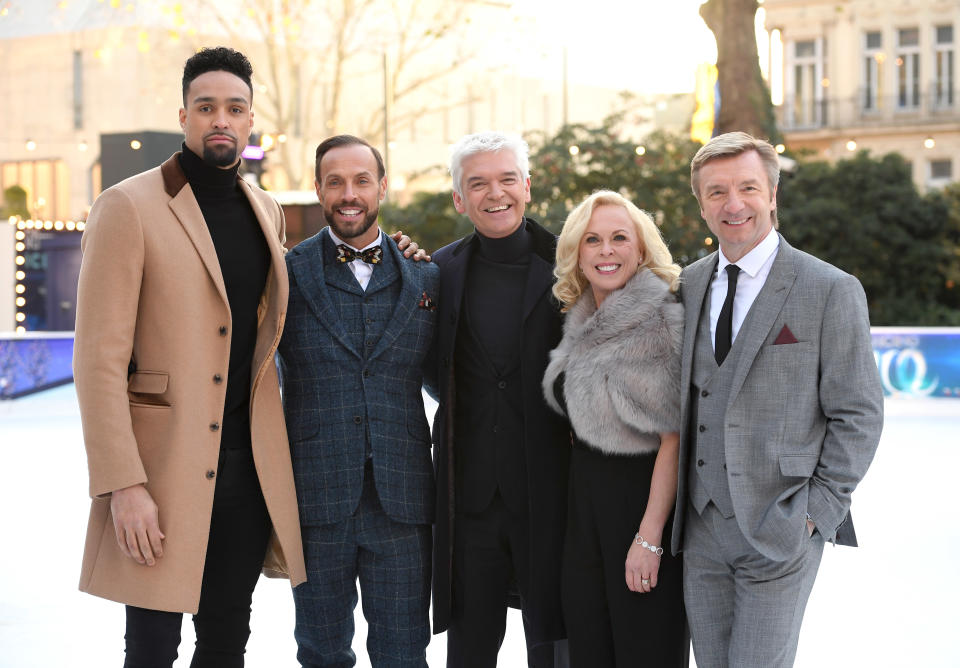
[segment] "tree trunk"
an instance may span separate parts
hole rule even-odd
[[[769,92],[760,72],[754,22],[758,4],[757,0],[709,0],[700,6],[700,15],[714,34],[717,44],[718,85],[720,98],[720,109],[714,123],[714,135],[738,130],[774,142],[779,141],[779,134],[776,128]]]

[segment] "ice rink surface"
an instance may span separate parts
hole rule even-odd
[[[960,613],[960,518],[956,500],[960,467],[960,400],[887,400],[887,419],[879,451],[871,469],[854,496],[854,516],[861,548],[827,548],[805,617],[796,666],[813,668],[852,667],[894,667],[943,668],[960,666]],[[123,607],[76,591],[88,508],[86,463],[73,385],[68,385],[20,400],[0,402],[0,507],[3,513],[0,555],[0,665],[4,668],[120,668],[123,660]],[[294,668],[293,609],[289,586],[283,581],[261,579],[255,593],[246,666],[253,668]],[[509,667],[526,665],[520,616],[511,611],[499,665]],[[359,666],[369,666],[364,649],[366,628],[358,605],[355,645]],[[437,667],[445,665],[445,637],[435,637],[428,650],[428,663]],[[179,668],[188,666],[192,644],[192,625],[186,616]]]

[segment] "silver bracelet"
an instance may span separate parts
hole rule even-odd
[[[640,546],[646,549],[659,556],[662,556],[663,552],[663,548],[658,546],[654,546],[642,538],[638,531],[635,537],[635,543]]]

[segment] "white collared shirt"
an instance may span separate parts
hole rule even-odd
[[[373,272],[374,266],[359,259],[355,259],[347,264],[361,287],[365,291]],[[328,232],[335,245],[343,244],[358,252],[381,245],[383,234],[381,230],[375,241],[360,249],[358,249],[338,238],[331,228],[328,227]]]
[[[727,294],[728,280],[725,268],[730,264],[736,264],[740,269],[733,306],[732,321],[732,335],[731,342],[736,340],[740,328],[750,309],[766,280],[779,248],[779,234],[772,228],[760,243],[737,262],[732,263],[726,258],[721,250],[718,254],[719,258],[718,267],[710,286],[710,312],[711,342],[715,343],[717,321]]]

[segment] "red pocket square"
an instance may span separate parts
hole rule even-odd
[[[418,307],[430,311],[435,311],[437,307],[435,303],[425,291],[423,291],[421,298],[418,303]]]
[[[799,342],[787,325],[784,325],[774,342],[774,345],[793,344]]]

